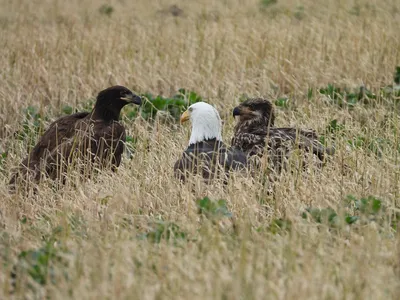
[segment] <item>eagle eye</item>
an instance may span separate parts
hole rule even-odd
[[[187,109],[191,112],[194,110],[192,109],[194,108],[190,107]]]

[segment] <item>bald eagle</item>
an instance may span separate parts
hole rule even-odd
[[[65,179],[66,168],[76,159],[80,159],[84,164],[97,163],[97,167],[101,168],[109,165],[114,169],[120,165],[126,135],[124,127],[118,122],[121,109],[127,104],[131,103],[141,105],[141,98],[133,93],[125,87],[121,86],[113,86],[102,91],[98,94],[94,108],[91,112],[80,112],[67,116],[62,117],[52,123],[29,154],[22,162],[18,168],[17,172],[13,174],[10,183],[11,190],[15,190],[17,182],[32,180],[36,183],[39,182],[42,173],[53,179]]]
[[[202,176],[206,183],[210,183],[212,179],[222,177],[226,180],[229,176],[229,171],[243,169],[247,163],[246,155],[242,151],[238,150],[228,149],[223,142],[221,132],[222,126],[220,117],[218,111],[212,106],[204,102],[197,102],[189,107],[182,115],[180,119],[181,123],[191,120],[192,126],[191,134],[188,147],[183,153],[181,158],[175,164],[174,169],[175,177],[184,182],[190,174]]]
[[[234,135],[231,142],[232,147],[236,147],[250,156],[255,156],[262,157],[266,148],[272,166],[275,170],[280,171],[282,167],[283,159],[289,157],[292,150],[298,148],[314,154],[323,162],[325,154],[334,155],[334,149],[325,147],[318,141],[318,136],[314,130],[305,130],[294,128],[279,128],[275,127],[275,117],[272,104],[267,100],[260,98],[250,98],[233,109],[233,116],[239,116],[238,121],[234,129]]]

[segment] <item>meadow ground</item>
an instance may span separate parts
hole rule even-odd
[[[137,299],[400,299],[400,262],[397,227],[400,187],[398,98],[382,87],[392,84],[395,67],[400,64],[400,1],[289,0],[175,1],[1,0],[0,5],[0,153],[0,269],[0,299],[6,299],[12,291],[15,298]],[[181,88],[193,91],[218,108],[224,123],[223,139],[229,143],[234,123],[231,111],[244,95],[267,97],[277,104],[277,125],[315,128],[329,145],[336,145],[336,154],[321,171],[284,173],[278,180],[271,195],[271,185],[258,175],[254,180],[243,175],[234,176],[225,189],[219,182],[207,187],[198,183],[193,191],[173,179],[173,164],[187,144],[190,128],[158,118],[154,121],[129,117],[130,108],[124,109],[123,121],[137,151],[130,157],[125,157],[117,173],[104,172],[87,181],[71,176],[72,183],[55,192],[47,182],[40,185],[38,193],[9,195],[7,187],[12,168],[20,162],[43,129],[54,119],[76,108],[90,108],[90,99],[103,89],[113,84],[122,84],[139,93],[172,96]],[[362,84],[372,93],[357,93]],[[345,96],[344,87],[356,93]],[[334,90],[330,83],[343,90]]]

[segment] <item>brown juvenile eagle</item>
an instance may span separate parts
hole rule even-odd
[[[29,154],[22,162],[19,167],[17,172],[13,175],[10,181],[10,186],[11,190],[15,189],[17,182],[24,181],[30,179],[37,183],[40,179],[42,173],[48,176],[52,179],[58,179],[62,178],[64,182],[66,169],[73,161],[80,160],[86,165],[96,164],[96,167],[102,168],[108,166],[114,169],[120,165],[122,155],[126,136],[125,128],[118,122],[121,110],[126,104],[131,103],[141,105],[141,98],[133,93],[125,87],[121,86],[113,86],[102,91],[98,94],[94,108],[91,112],[81,112],[62,117],[52,123]]]
[[[325,154],[334,155],[334,148],[326,148],[318,141],[318,137],[315,131],[292,128],[280,128],[274,127],[275,117],[272,104],[267,100],[260,98],[253,98],[245,101],[233,109],[233,116],[239,116],[239,120],[234,129],[234,135],[231,142],[231,146],[241,150],[250,156],[256,155],[260,157],[264,155],[264,149],[268,150],[268,155],[273,168],[278,171],[282,168],[283,159],[289,157],[291,151],[296,148],[302,149],[317,155],[322,162]]]
[[[214,107],[204,102],[197,102],[189,107],[182,115],[180,121],[183,123],[190,119],[192,126],[191,134],[188,147],[183,153],[181,158],[175,163],[174,170],[175,176],[184,182],[190,174],[202,176],[206,183],[210,183],[213,178],[221,177],[225,175],[224,179],[227,179],[228,175],[231,170],[238,170],[244,168],[247,163],[246,155],[240,150],[227,149],[222,140],[221,130],[222,128],[221,120],[218,112]]]

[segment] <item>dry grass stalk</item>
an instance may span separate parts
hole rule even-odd
[[[262,8],[258,0],[246,1],[109,1],[113,11],[106,7],[99,11],[103,1],[2,1],[0,15],[0,98],[0,151],[9,153],[1,166],[0,179],[1,212],[0,259],[3,270],[0,274],[0,298],[8,297],[12,267],[22,250],[41,248],[50,239],[51,247],[63,255],[63,264],[53,259],[50,264],[47,284],[39,285],[26,272],[18,277],[16,296],[63,298],[211,299],[267,298],[278,299],[399,299],[399,268],[398,235],[390,226],[390,220],[336,228],[302,219],[301,214],[307,206],[344,210],[343,201],[349,193],[360,198],[372,195],[382,200],[387,209],[383,215],[388,217],[397,210],[400,189],[398,152],[400,119],[392,107],[379,103],[375,106],[359,105],[352,110],[342,109],[330,103],[325,96],[315,93],[310,102],[307,98],[308,87],[317,88],[332,83],[354,87],[364,84],[373,91],[392,82],[394,67],[400,63],[400,2],[394,0],[372,1],[301,1],[283,0]],[[219,183],[207,187],[198,182],[194,192],[173,178],[173,164],[186,146],[189,128],[158,123],[150,124],[141,119],[125,122],[129,134],[138,138],[136,151],[132,159],[124,159],[117,173],[105,172],[87,181],[81,181],[78,173],[70,172],[71,182],[56,193],[49,182],[42,183],[36,195],[8,195],[7,186],[11,170],[27,153],[29,139],[18,140],[13,134],[21,129],[25,107],[35,106],[49,118],[44,125],[60,115],[64,105],[80,106],[102,89],[115,84],[124,85],[137,92],[171,95],[181,87],[194,90],[217,107],[224,122],[224,140],[229,142],[234,124],[231,111],[243,93],[275,99],[282,96],[290,96],[290,109],[277,109],[276,125],[296,125],[323,133],[331,120],[335,119],[346,128],[335,138],[336,154],[322,170],[304,174],[295,170],[280,177],[274,188],[273,197],[261,174],[253,180],[241,175],[234,176],[226,187]],[[206,196],[225,200],[234,218],[225,218],[212,222],[198,214],[195,199]],[[364,148],[350,148],[347,142],[359,136],[385,139],[392,147],[383,148],[381,158]],[[154,230],[156,220],[163,220],[172,236],[157,243],[137,237]],[[273,219],[291,219],[291,229],[273,234],[269,228]],[[176,16],[166,13],[174,4],[184,12]],[[54,244],[50,238],[58,226],[63,227]]]

